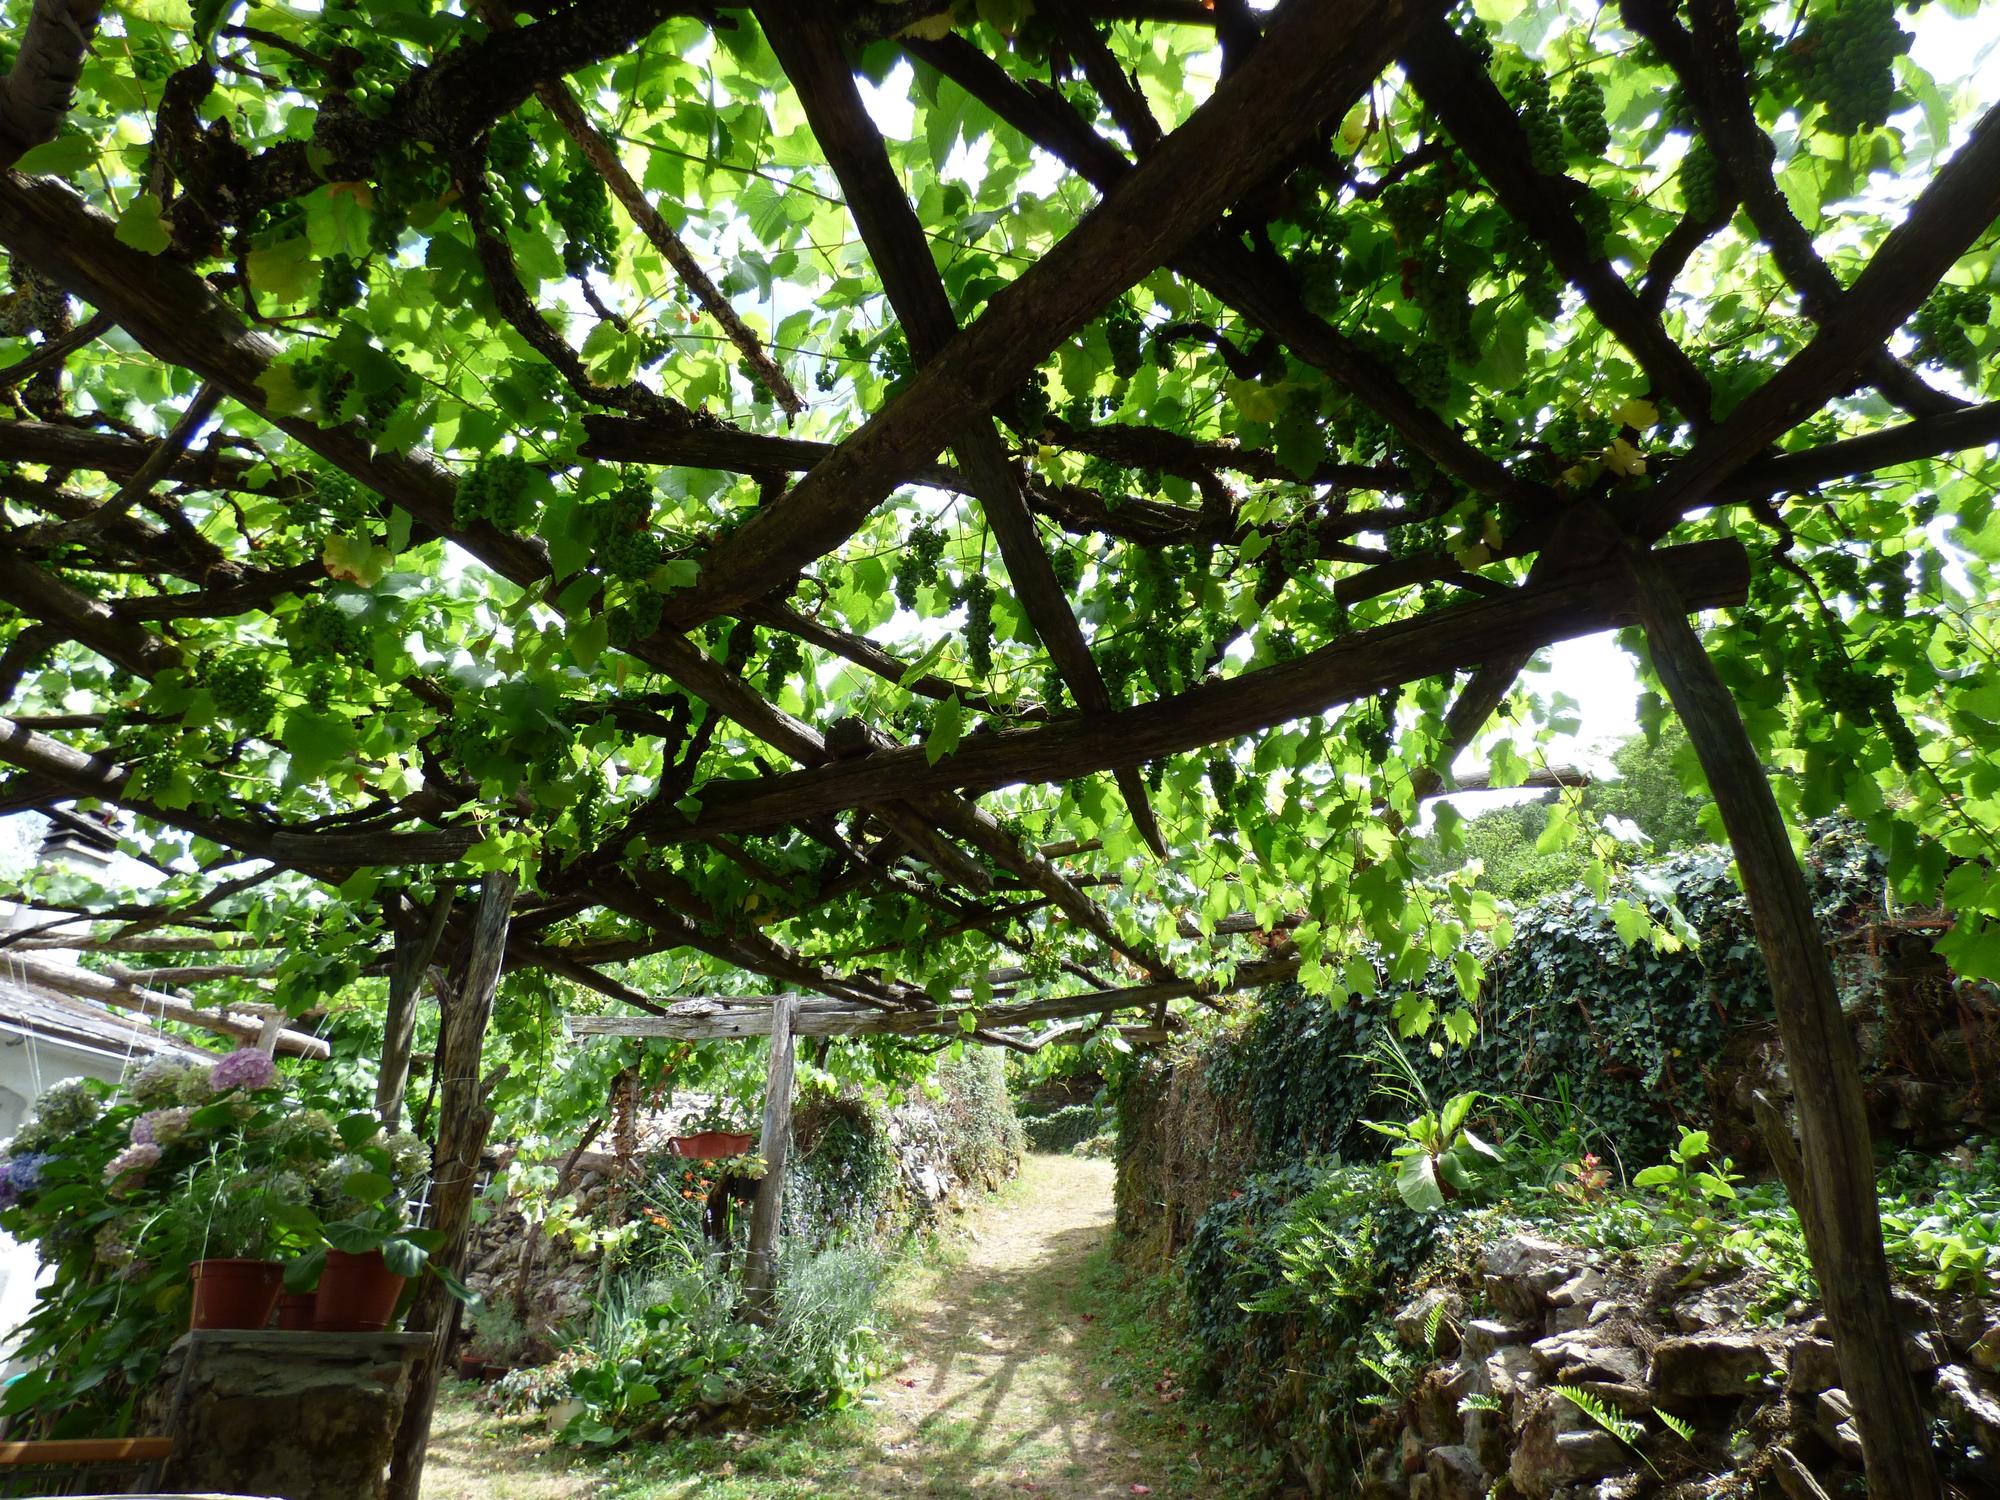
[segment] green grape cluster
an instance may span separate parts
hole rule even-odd
[[[1373,713],[1361,732],[1361,740],[1372,764],[1379,767],[1388,760],[1393,744],[1396,710],[1401,690],[1399,686],[1383,690],[1377,695]]]
[[[662,596],[649,589],[638,591],[624,602],[607,611],[608,636],[613,645],[628,647],[653,635],[659,628],[663,612]]]
[[[1910,328],[1916,339],[1917,359],[1951,369],[1971,381],[1977,378],[1980,359],[1967,330],[1972,327],[1985,326],[1991,319],[1991,297],[1982,288],[1942,286],[1930,295],[1911,319]]]
[[[1051,570],[1059,586],[1067,593],[1073,594],[1079,586],[1082,578],[1083,562],[1077,548],[1060,544],[1050,555]]]
[[[1495,52],[1490,33],[1486,25],[1468,3],[1454,8],[1447,19],[1466,47],[1482,65],[1489,64]]]
[[[1603,157],[1610,144],[1610,134],[1606,116],[1605,95],[1601,84],[1594,74],[1578,73],[1564,94],[1559,109],[1561,125],[1583,154],[1593,157]]]
[[[632,580],[644,578],[660,566],[663,558],[663,546],[658,535],[644,530],[615,529],[599,544],[594,558],[604,573],[611,577]]]
[[[915,611],[918,607],[918,590],[937,583],[945,542],[944,532],[927,522],[921,522],[911,530],[901,556],[893,584],[899,604],[905,609]]]
[[[1525,305],[1541,321],[1553,321],[1560,313],[1564,282],[1546,252],[1518,223],[1510,218],[1504,222],[1496,236],[1495,248],[1517,279],[1518,289]]]
[[[127,792],[140,799],[150,801],[168,792],[184,763],[177,752],[178,747],[157,749],[145,755],[134,757],[133,768],[127,786]]]
[[[1253,590],[1253,599],[1260,608],[1267,608],[1276,602],[1282,594],[1288,578],[1288,573],[1281,559],[1268,552],[1260,561]]]
[[[1317,560],[1316,539],[1310,524],[1295,524],[1286,527],[1277,537],[1276,548],[1285,573],[1292,577],[1311,572]]]
[[[1710,223],[1721,214],[1725,201],[1719,161],[1704,139],[1696,139],[1683,157],[1678,168],[1679,185],[1687,213],[1697,223]]]
[[[1004,409],[1007,423],[1024,436],[1038,436],[1045,430],[1053,410],[1046,372],[1037,371],[1008,401]]]
[[[1105,318],[1105,333],[1112,353],[1114,374],[1120,378],[1129,378],[1137,373],[1142,364],[1143,323],[1121,302]]]
[[[1386,536],[1387,548],[1392,558],[1433,555],[1443,550],[1445,539],[1445,528],[1441,520],[1433,519],[1395,528]]]
[[[1115,700],[1126,697],[1126,690],[1137,671],[1135,656],[1128,641],[1117,641],[1095,652],[1101,675]]]
[[[1477,357],[1472,338],[1473,309],[1470,293],[1471,271],[1463,256],[1446,251],[1430,255],[1411,269],[1406,280],[1413,300],[1425,312],[1426,337],[1469,363]],[[1441,400],[1443,395],[1428,399]]]
[[[1404,361],[1405,382],[1413,396],[1422,403],[1435,407],[1447,400],[1451,393],[1449,357],[1443,343],[1425,340],[1409,350]]]
[[[269,672],[263,664],[245,655],[231,655],[206,664],[200,678],[222,716],[251,731],[262,729],[276,712],[277,703]]]
[[[157,31],[150,29],[135,35],[128,32],[127,44],[133,76],[142,82],[158,82],[164,80],[174,69],[174,61],[171,50],[164,39]],[[7,63],[11,68],[11,57]]]
[[[1608,253],[1613,217],[1610,203],[1604,196],[1586,186],[1575,200],[1573,207],[1576,218],[1585,235],[1591,254],[1602,257]]]
[[[1815,659],[1812,683],[1821,702],[1855,727],[1875,726],[1889,743],[1895,763],[1907,776],[1922,769],[1919,743],[1905,716],[1897,708],[1893,681],[1864,664],[1851,663],[1842,652],[1828,648]]]
[[[329,470],[315,476],[316,502],[321,511],[336,524],[348,524],[380,508],[380,498],[372,491],[364,489],[357,481],[343,471]]]
[[[1233,760],[1226,755],[1219,755],[1206,760],[1205,771],[1207,782],[1218,806],[1226,811],[1234,808],[1238,789],[1238,769]]]
[[[369,220],[369,242],[373,251],[385,257],[393,252],[411,218],[422,208],[436,206],[452,187],[449,169],[434,153],[418,149],[412,144],[407,143],[387,149],[377,156],[374,209]]]
[[[354,387],[353,373],[324,355],[309,354],[295,362],[292,368],[295,377],[303,387],[312,391],[324,418],[329,419],[339,413]],[[397,362],[394,377],[388,384],[366,393],[362,400],[361,419],[366,426],[377,427],[389,420],[415,393],[415,382],[406,370]]]
[[[654,501],[654,493],[651,483],[641,475],[627,474],[621,480],[619,487],[610,497],[610,521],[614,527],[627,530],[644,528],[650,524]]]
[[[1883,554],[1869,569],[1867,580],[1873,592],[1875,613],[1887,619],[1902,619],[1907,617],[1909,596],[1912,589],[1905,556]]]
[[[327,258],[322,267],[321,281],[315,305],[316,312],[323,318],[333,318],[359,304],[365,288],[365,276],[355,261],[347,255],[337,253]]]
[[[780,633],[770,644],[766,657],[764,677],[767,694],[773,696],[800,670],[804,660],[802,646],[796,637]]]
[[[1802,59],[1801,82],[1805,95],[1825,105],[1825,125],[1836,133],[1847,136],[1885,124],[1895,105],[1894,58],[1908,50],[1913,38],[1896,23],[1894,0],[1827,0],[1816,6],[1793,51]]]
[[[1377,201],[1399,245],[1411,246],[1427,241],[1436,227],[1436,211],[1440,205],[1437,185],[1430,176],[1429,168],[1389,184],[1382,191]]]
[[[975,572],[966,583],[963,592],[967,618],[965,627],[970,669],[975,676],[983,678],[993,671],[992,583],[983,572]]]
[[[454,522],[462,528],[482,520],[503,531],[514,531],[532,521],[534,506],[528,487],[530,472],[525,460],[514,454],[502,454],[480,459],[471,473],[460,479],[454,498]]]
[[[524,180],[536,167],[538,154],[533,138],[525,124],[517,118],[511,116],[496,123],[489,134],[487,144],[487,163],[502,182],[517,183]]]
[[[563,252],[566,271],[575,278],[593,267],[609,272],[613,264],[616,233],[607,188],[601,176],[583,162],[575,162],[546,199],[549,212],[566,237]]]
[[[1563,140],[1563,124],[1554,110],[1549,79],[1539,68],[1532,67],[1515,79],[1510,97],[1517,110],[1527,141],[1531,163],[1535,171],[1544,175],[1557,175],[1563,172],[1566,162]]]
[[[370,631],[358,615],[349,613],[325,598],[313,598],[305,604],[294,618],[290,634],[294,651],[305,661],[364,655],[370,646]]]
[[[1051,665],[1044,669],[1041,678],[1041,695],[1043,706],[1051,712],[1059,712],[1068,706],[1067,688],[1060,673]]]

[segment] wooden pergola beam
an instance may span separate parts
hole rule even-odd
[[[914,1036],[963,1034],[959,1011],[976,1014],[982,1034],[1044,1021],[1107,1015],[1129,1009],[1150,1009],[1165,1001],[1241,992],[1295,977],[1302,960],[1289,958],[1244,963],[1226,983],[1174,980],[975,1009],[969,1004],[949,1010],[873,1011],[817,996],[691,997],[654,1001],[666,1014],[588,1016],[571,1014],[564,1023],[573,1035],[702,1041],[771,1035],[775,1000],[782,998],[793,1004],[793,1031],[801,1036]]]
[[[925,362],[941,358],[959,328],[923,229],[895,173],[879,132],[864,105],[828,11],[814,0],[761,0],[755,10],[833,171],[916,358]],[[1031,510],[990,415],[970,412],[956,427],[952,444],[1001,551],[1019,602],[1072,695],[1085,713],[1110,712],[1114,702],[1038,536]],[[1133,768],[1123,768],[1114,775],[1135,827],[1157,857],[1168,853],[1143,779]]]
[[[1957,260],[2000,218],[2000,105],[1981,117],[1963,146],[1941,167],[1842,298],[1840,316],[1821,326],[1811,341],[1673,465],[1650,497],[1624,520],[1630,533],[1647,542],[1667,533],[1688,512],[1704,505],[1769,446],[1849,385],[1870,354],[1904,323]]]
[[[909,469],[934,457],[969,414],[992,412],[1059,343],[1101,313],[1107,304],[1219,219],[1247,185],[1317,137],[1326,119],[1342,114],[1367,87],[1417,22],[1444,14],[1438,0],[1287,0],[1255,55],[1223,81],[1191,118],[1114,187],[1081,224],[989,302],[985,311],[911,378],[900,394],[781,498],[758,509],[730,538],[701,557],[697,583],[666,601],[665,623],[683,628],[758,600],[849,536]]]
[[[968,736],[951,754],[930,762],[922,746],[886,751],[821,768],[710,789],[695,819],[664,808],[647,821],[646,831],[660,838],[683,839],[762,828],[880,800],[889,788],[902,797],[1072,778],[1198,748],[1290,721],[1401,683],[1514,657],[1556,641],[1634,623],[1634,606],[1619,564],[1601,561],[1550,580],[1362,632],[1296,658],[1114,714]],[[1747,594],[1750,561],[1739,542],[1715,539],[1660,552],[1660,566],[1690,611],[1741,603]]]

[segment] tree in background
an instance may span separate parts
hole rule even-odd
[[[1463,818],[1452,808],[1441,806],[1432,830],[1415,848],[1417,866],[1433,874],[1459,869],[1477,859],[1483,866],[1483,884],[1509,901],[1521,904],[1582,881],[1596,852],[1593,840],[1626,832],[1609,820],[1623,820],[1642,834],[1655,855],[1709,841],[1699,819],[1706,802],[1684,792],[1677,764],[1693,762],[1684,729],[1670,721],[1652,739],[1642,732],[1624,740],[1610,758],[1617,779],[1599,779],[1577,792],[1550,791],[1534,799],[1494,807]],[[1551,817],[1565,799],[1603,832],[1590,838],[1574,838],[1575,823]]]

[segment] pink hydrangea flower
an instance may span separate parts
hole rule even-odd
[[[220,1093],[240,1088],[254,1091],[274,1086],[278,1081],[278,1072],[271,1059],[255,1048],[244,1048],[229,1054],[214,1065],[209,1073],[209,1087],[213,1092]]]
[[[116,1182],[128,1174],[142,1173],[158,1163],[162,1155],[159,1145],[148,1143],[134,1143],[107,1162],[103,1172],[106,1182]]]
[[[134,1144],[153,1144],[165,1147],[173,1144],[188,1132],[191,1111],[183,1106],[151,1111],[136,1118],[131,1126],[130,1139]]]

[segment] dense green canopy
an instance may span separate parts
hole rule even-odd
[[[1993,6],[1816,0],[1803,7],[1370,3],[933,3],[215,4],[7,0],[19,51],[0,123],[24,153],[0,190],[0,241],[11,253],[0,428],[0,755],[4,809],[111,802],[134,814],[131,848],[171,872],[143,909],[283,943],[265,983],[298,1008],[384,964],[391,930],[447,883],[504,866],[524,875],[509,961],[601,995],[787,987],[1001,1028],[1013,1003],[1135,986],[1147,1009],[1293,971],[1327,994],[1376,982],[1357,940],[1416,972],[1493,912],[1471,878],[1421,882],[1402,840],[1461,753],[1487,743],[1493,784],[1559,778],[1524,750],[1571,715],[1515,675],[1552,638],[1630,622],[1618,550],[1658,544],[1709,645],[1799,820],[1846,807],[1888,853],[1899,901],[1946,901],[1961,972],[2000,973],[1993,583],[2000,368],[1991,318],[2000,154]],[[134,898],[65,888],[41,876],[37,898],[107,912]],[[60,79],[83,34],[95,34],[67,110]],[[1555,836],[1588,836],[1589,812],[1563,805]]]

